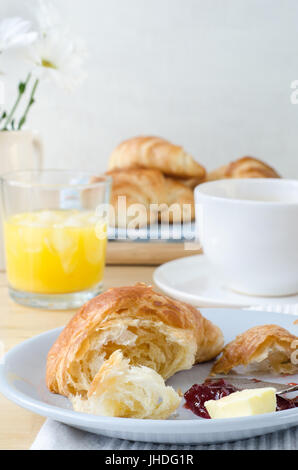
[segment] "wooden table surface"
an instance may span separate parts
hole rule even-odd
[[[51,311],[27,308],[15,303],[10,299],[8,294],[6,278],[4,273],[0,273],[0,339],[4,344],[5,351],[25,340],[46,331],[66,324],[74,312],[70,310],[66,311]],[[0,449],[29,449],[44,421],[43,417],[34,414],[15,405],[0,395]],[[106,266],[104,283],[106,288],[124,285],[130,285],[142,281],[151,283],[154,267],[128,266]]]

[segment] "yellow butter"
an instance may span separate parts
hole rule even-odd
[[[218,400],[210,400],[205,402],[205,406],[209,414],[212,419],[228,418],[248,416],[252,416],[276,411],[276,389],[269,387],[264,388],[250,389],[235,392]]]

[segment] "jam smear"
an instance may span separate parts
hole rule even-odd
[[[204,405],[205,401],[212,400],[217,400],[232,393],[241,390],[226,382],[223,378],[216,381],[208,381],[208,378],[202,385],[195,384],[184,394],[185,402],[184,407],[188,409],[201,418],[210,419],[209,414]],[[290,399],[277,395],[277,406],[276,411],[280,411],[298,407],[298,397]],[[252,381],[258,382],[257,378]]]
[[[277,406],[276,411],[281,411],[293,408],[298,407],[298,397],[291,399],[285,398],[279,395],[277,395]]]
[[[185,402],[185,408],[189,409],[196,415],[206,419],[210,419],[209,414],[204,405],[205,401],[212,400],[217,400],[234,392],[238,390],[237,388],[232,385],[228,383],[223,379],[219,379],[218,381],[207,381],[203,384],[199,385],[195,384],[184,394]]]

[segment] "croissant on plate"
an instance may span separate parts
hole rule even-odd
[[[278,373],[279,374],[294,374],[298,372],[298,364],[292,363],[292,354],[298,346],[298,338],[283,328],[277,325],[264,325],[260,326],[256,326],[237,336],[235,340],[226,345],[220,358],[217,360],[212,369],[211,374],[226,374],[231,370],[239,366],[250,366],[251,369],[261,371]]]
[[[204,179],[206,173],[204,167],[194,160],[192,156],[185,152],[182,147],[175,145],[160,137],[142,136],[132,138],[121,143],[115,149],[112,153],[109,160],[109,170],[128,168],[146,168],[159,169],[164,175],[180,178],[196,178],[199,182]]]
[[[117,350],[121,351],[124,358],[129,359],[131,366],[145,366],[153,369],[166,380],[178,371],[191,368],[194,363],[207,361],[217,356],[223,348],[223,336],[220,329],[201,315],[197,309],[187,304],[177,301],[156,292],[142,283],[134,286],[113,288],[87,302],[72,319],[64,329],[48,353],[46,376],[46,382],[50,391],[67,396],[80,395],[86,397],[94,378],[105,361]]]
[[[246,156],[228,164],[221,167],[207,174],[207,181],[210,181],[228,178],[280,178],[280,175],[271,167],[264,162],[258,159],[252,157]]]

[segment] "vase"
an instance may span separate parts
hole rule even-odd
[[[0,131],[0,175],[11,171],[31,169],[35,169],[37,170],[42,168],[43,154],[42,142],[37,133],[30,130],[22,130],[18,131]],[[5,268],[5,260],[3,242],[3,227],[2,216],[1,214],[0,231],[0,269],[2,272]]]

